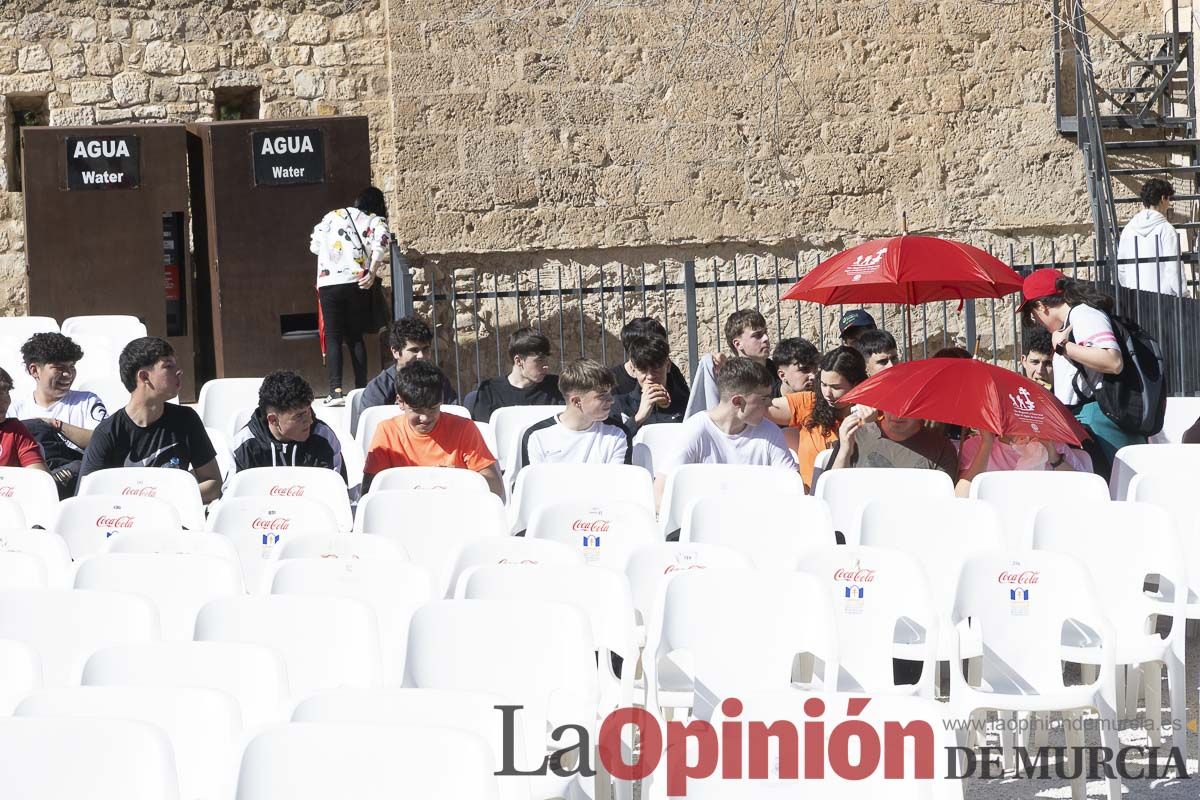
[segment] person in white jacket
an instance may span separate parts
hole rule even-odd
[[[1118,250],[1118,275],[1120,286],[1176,296],[1182,294],[1179,256],[1180,250],[1179,236],[1167,218],[1174,190],[1170,183],[1161,179],[1152,179],[1143,185],[1140,194],[1143,209],[1130,220],[1121,233]]]

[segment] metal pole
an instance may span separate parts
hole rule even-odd
[[[393,240],[391,247],[391,258],[390,271],[393,290],[392,305],[393,320],[413,316],[413,285],[411,269],[407,258]]]
[[[690,259],[684,262],[684,285],[689,373],[691,380],[695,379],[699,356],[696,279],[695,262]]]

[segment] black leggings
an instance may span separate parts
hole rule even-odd
[[[371,293],[359,289],[357,285],[353,283],[319,287],[319,295],[324,325],[330,395],[342,388],[342,345],[345,344],[349,352],[356,388],[364,388],[367,383],[367,357],[362,328],[368,324],[370,311],[369,299]]]

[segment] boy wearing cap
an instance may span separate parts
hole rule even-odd
[[[844,312],[839,323],[839,330],[843,345],[852,346],[863,333],[869,330],[874,330],[878,327],[873,317],[865,309],[855,309]]]

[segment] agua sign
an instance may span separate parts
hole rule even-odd
[[[68,189],[138,188],[140,181],[140,158],[139,137],[135,135],[120,136],[90,136],[66,137],[65,146],[67,181]]]
[[[276,129],[252,132],[252,157],[256,185],[282,185],[324,182],[325,158],[323,131],[314,129]]]

